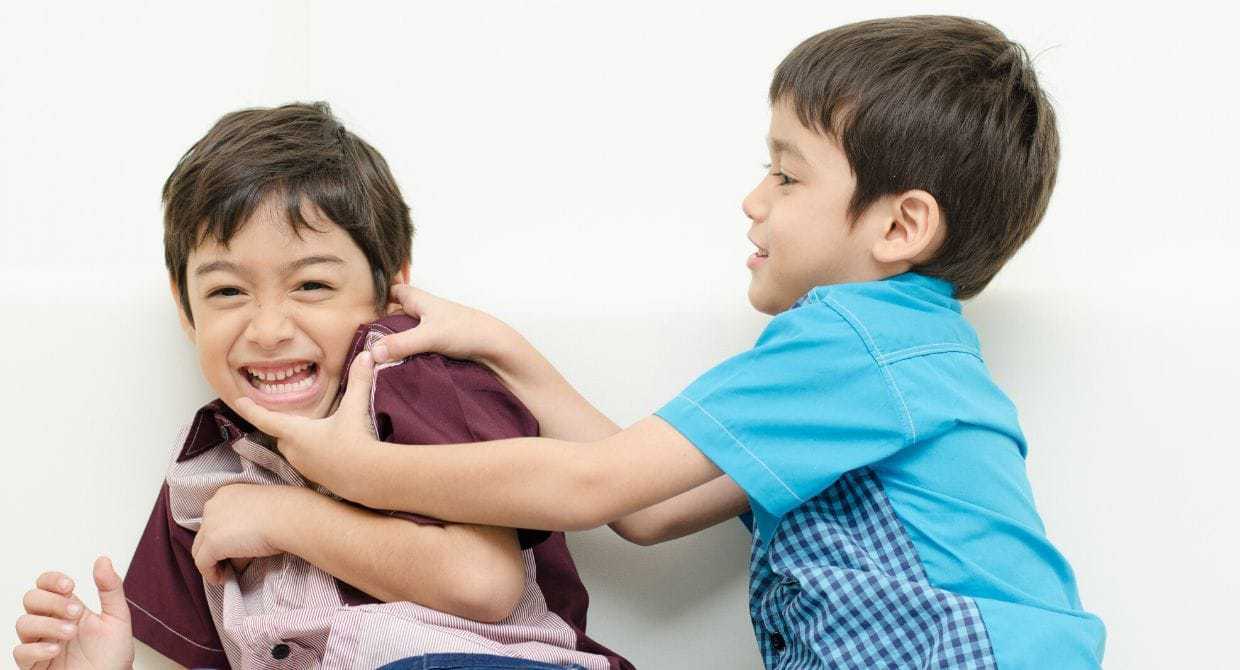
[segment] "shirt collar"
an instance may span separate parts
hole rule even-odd
[[[185,441],[177,458],[178,463],[187,460],[223,443],[230,443],[255,430],[253,426],[238,415],[221,400],[216,399],[200,408],[195,415]]]
[[[938,278],[913,272],[908,272],[891,277],[886,280],[895,283],[921,287],[927,289],[944,297],[950,298],[954,297],[954,288],[952,284],[945,280]]]
[[[934,301],[960,311],[959,303],[954,298],[954,288],[952,284],[945,280],[913,272],[908,272],[866,284],[885,284],[901,290],[923,290],[933,294]],[[810,301],[816,291],[831,286],[827,285],[813,288],[794,302],[788,310],[798,308]]]

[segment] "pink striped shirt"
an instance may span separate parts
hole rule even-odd
[[[182,435],[177,459],[170,465],[165,488],[126,577],[126,589],[135,614],[135,636],[186,666],[221,666],[223,660],[237,668],[374,668],[397,659],[424,654],[450,652],[491,654],[603,670],[622,670],[632,665],[584,635],[586,596],[561,535],[521,530],[526,588],[510,617],[494,624],[476,622],[407,602],[379,603],[298,557],[286,554],[254,560],[239,576],[229,568],[225,585],[206,584],[187,554],[206,502],[220,487],[235,483],[310,486],[267,442],[218,400],[204,408]],[[388,442],[442,443],[537,434],[537,423],[492,374],[477,365],[425,354],[377,368],[371,392],[371,419],[377,435]],[[397,315],[359,329],[349,360],[378,337],[416,324],[411,318]],[[440,523],[407,514],[412,523]],[[210,622],[215,638],[202,630],[204,619]]]

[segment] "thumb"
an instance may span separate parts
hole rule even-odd
[[[231,406],[240,416],[264,433],[277,439],[288,437],[291,426],[290,417],[269,410],[259,405],[250,398],[243,396],[234,401]]]
[[[371,389],[374,375],[373,358],[371,352],[363,351],[355,357],[350,366],[346,390],[336,413],[347,412],[344,416],[361,417],[369,415]]]
[[[109,558],[100,555],[94,565],[93,576],[99,595],[101,611],[104,616],[110,616],[130,624],[131,620],[130,611],[124,593],[122,580],[115,570]]]
[[[409,285],[400,284],[390,287],[390,299],[399,304],[401,311],[422,321],[418,327],[385,337],[372,348],[376,362],[382,363],[391,360],[396,360],[420,353],[435,350],[430,337],[434,330],[425,328],[426,313],[435,301],[442,301],[432,294]]]

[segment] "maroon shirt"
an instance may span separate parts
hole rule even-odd
[[[376,375],[371,410],[378,437],[387,443],[436,444],[483,441],[538,434],[538,423],[525,407],[484,366],[425,353]],[[195,534],[174,522],[169,502],[169,486],[164,483],[125,579],[125,590],[132,609],[134,636],[173,660],[188,667],[230,667],[211,615],[202,577],[190,553]],[[577,651],[606,656],[614,670],[631,669],[630,663],[585,636],[588,595],[578,575],[562,533],[522,530],[517,532],[523,549],[532,549],[537,583],[549,610],[574,629]],[[254,429],[218,399],[197,411],[176,458],[178,464],[218,447],[226,447]],[[359,328],[347,358],[348,363],[376,337],[376,333],[401,331],[416,326],[417,320],[398,314]],[[367,605],[379,601],[347,584],[336,579],[341,601],[348,605]],[[419,523],[439,523],[416,515],[401,515]]]

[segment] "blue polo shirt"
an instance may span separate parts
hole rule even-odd
[[[1047,539],[1025,472],[1026,445],[1013,404],[991,379],[974,332],[947,282],[913,272],[880,281],[817,287],[770,323],[752,348],[707,372],[657,412],[746,490],[755,520],[750,586],[751,614],[767,668],[876,667],[1091,668],[1100,666],[1105,635],[1101,621],[1081,608],[1071,567]]]

